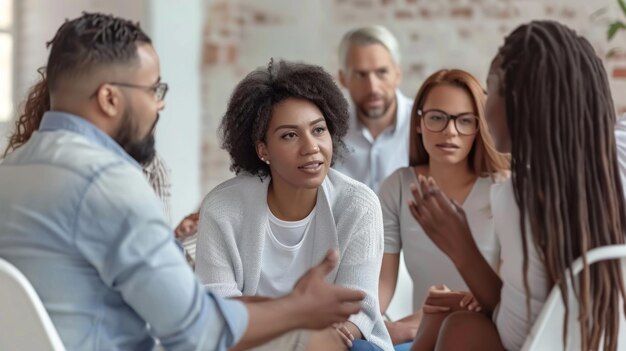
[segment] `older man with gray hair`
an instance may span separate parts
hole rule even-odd
[[[381,26],[369,26],[353,30],[345,34],[339,46],[340,82],[349,92],[351,103],[351,118],[349,131],[344,140],[349,150],[342,159],[337,162],[335,168],[345,174],[364,183],[377,192],[381,182],[396,169],[408,165],[409,135],[410,116],[412,108],[412,101],[403,95],[398,89],[401,78],[399,45],[397,40],[389,30]]]

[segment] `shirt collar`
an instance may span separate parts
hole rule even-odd
[[[49,111],[44,113],[39,130],[43,132],[47,131],[64,130],[76,133],[124,158],[127,161],[138,168],[141,168],[140,164],[127,153],[115,140],[84,118],[68,113],[56,111]]]

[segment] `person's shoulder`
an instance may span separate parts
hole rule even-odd
[[[91,142],[86,138],[78,134],[60,130],[55,131],[36,132],[27,143],[22,147],[24,156],[21,162],[47,165],[54,167],[63,168],[85,179],[94,179],[101,173],[113,168],[125,170],[130,173],[137,173],[138,167],[132,164],[119,155],[105,148]]]
[[[241,173],[221,183],[208,192],[202,203],[202,208],[215,207],[228,207],[237,206],[241,207],[247,203],[256,203],[259,201],[251,201],[263,196],[264,190],[268,186],[264,183],[269,179],[246,173]]]
[[[369,187],[362,183],[347,176],[340,172],[330,168],[327,177],[326,188],[332,188],[332,190],[326,189],[335,194],[330,194],[334,198],[336,198],[338,202],[357,201],[368,204],[379,206],[377,196]]]
[[[396,93],[397,97],[404,103],[406,103],[412,105],[413,105],[413,99],[412,99],[408,97],[403,93],[399,90],[397,90]]]
[[[391,191],[396,191],[406,185],[408,185],[413,182],[414,178],[414,168],[410,166],[405,167],[401,167],[397,169],[384,179],[381,183],[379,191],[379,195]]]
[[[249,191],[256,188],[261,187],[266,180],[258,176],[243,172],[221,183],[214,188],[209,192],[209,195],[216,196],[220,194],[227,193],[233,194],[242,193],[244,194]]]
[[[398,90],[396,91],[397,109],[396,116],[398,120],[398,127],[404,129],[408,129],[410,124],[411,116],[413,108],[413,100],[408,98],[401,92]]]
[[[493,207],[498,207],[498,206],[511,201],[512,198],[514,202],[513,187],[511,177],[507,177],[499,181],[492,183],[489,189],[490,195],[490,201]]]

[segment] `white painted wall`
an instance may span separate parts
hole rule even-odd
[[[154,46],[160,57],[162,80],[168,83],[170,89],[166,98],[166,109],[162,111],[156,133],[157,149],[170,167],[172,171],[172,217],[174,225],[187,214],[196,210],[203,194],[200,193],[200,135],[201,131],[200,74],[202,19],[204,8],[202,0],[189,0],[177,2],[166,0],[151,0],[147,7],[147,28],[153,41]]]

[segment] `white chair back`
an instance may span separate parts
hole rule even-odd
[[[7,351],[30,350],[53,351],[65,351],[64,346],[41,301],[31,284],[17,268],[0,257],[0,350]]]
[[[563,331],[565,310],[559,287],[553,287],[545,303],[522,348],[523,351],[547,350],[563,350]],[[577,302],[573,292],[572,283],[568,277],[568,284],[569,314],[568,321],[567,350],[581,350],[581,344],[579,324],[577,319],[579,311]],[[586,253],[587,260],[589,265],[606,260],[621,259],[622,271],[626,274],[626,245],[612,245],[594,249]],[[623,300],[619,305],[613,307],[621,310],[620,317],[620,329],[618,343],[618,350],[626,350],[626,321],[623,311]],[[582,258],[578,258],[572,265],[571,269],[576,279],[583,268]]]

